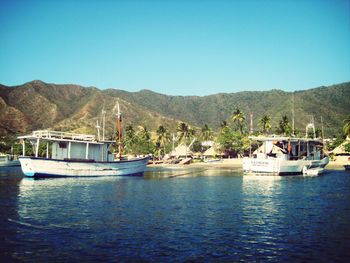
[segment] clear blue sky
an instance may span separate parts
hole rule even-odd
[[[237,1],[209,0],[187,1],[178,0],[138,1],[91,1],[46,0],[36,1],[0,0],[0,83],[7,85],[18,85],[36,79],[51,83],[68,83],[86,86],[94,86],[101,89],[114,88],[132,91],[147,89],[170,95],[206,95],[221,92],[234,92],[248,90],[260,90],[281,89],[287,91],[299,90],[350,81],[350,0]]]

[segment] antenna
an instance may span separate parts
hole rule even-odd
[[[117,98],[115,104],[113,107],[111,112],[113,112],[110,114],[114,115],[117,115],[116,110],[117,112],[117,108],[118,100]],[[114,136],[116,133],[116,127],[117,126],[113,125],[113,128],[112,137],[114,141]]]
[[[321,115],[321,127],[322,137],[322,141],[324,138],[324,129],[323,122],[323,118]]]
[[[98,134],[98,141],[100,141],[100,130],[101,126],[100,128],[99,123],[97,119],[96,123],[97,121],[96,126]]]
[[[102,124],[103,122],[102,127],[102,139],[104,142],[105,138],[105,124],[106,110],[105,112],[104,107],[103,105],[102,114]]]
[[[174,148],[176,137],[175,139],[175,135],[173,132],[172,145],[172,150],[174,153]]]
[[[251,112],[250,117],[250,134],[254,133],[253,132],[253,115]]]
[[[121,161],[122,157],[122,118],[120,110],[119,102],[117,100],[117,111],[118,109],[117,113],[118,119],[117,123],[118,129],[118,135],[119,151],[119,158]]]
[[[295,96],[294,98],[295,93],[293,91],[292,102],[292,135],[295,136],[295,117],[294,119],[295,115],[294,108],[295,100],[294,102]]]

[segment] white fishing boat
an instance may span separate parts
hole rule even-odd
[[[121,124],[121,116],[118,104],[118,122],[119,158],[115,160],[114,155],[109,151],[110,147],[114,142],[104,140],[104,134],[102,139],[95,139],[95,135],[79,134],[64,132],[43,130],[35,131],[29,135],[21,136],[17,137],[22,140],[23,150],[23,156],[19,157],[23,173],[27,176],[32,177],[41,177],[92,176],[114,176],[137,175],[142,175],[145,170],[148,163],[149,157],[136,158],[132,159],[126,159],[122,158]],[[24,156],[25,150],[25,140],[29,140],[34,147],[35,151],[35,156]],[[39,146],[42,141],[46,142],[46,157],[39,157]]]
[[[323,150],[323,144],[322,140],[307,138],[284,137],[272,136],[265,136],[257,137],[251,136],[250,139],[262,143],[262,145],[248,157],[243,158],[243,171],[249,173],[257,173],[281,175],[303,174],[303,171],[307,170],[317,172],[318,174],[323,172],[323,168],[329,163],[329,157],[324,155]]]
[[[34,177],[69,176],[104,176],[115,175],[119,176],[126,175],[141,175],[145,170],[149,157],[131,159],[127,160],[123,159],[118,160],[114,160],[114,156],[109,151],[109,146],[114,142],[110,141],[98,141],[91,135],[52,131],[43,130],[45,131],[35,131],[29,135],[19,137],[19,139],[28,140],[35,146],[35,156],[25,156],[19,157],[23,173],[27,176]],[[45,141],[47,146],[46,157],[38,157],[38,150],[40,141]],[[26,146],[23,142],[23,148]]]
[[[19,163],[18,156],[16,155],[4,154],[0,154],[0,167],[9,167],[20,166],[20,161]]]

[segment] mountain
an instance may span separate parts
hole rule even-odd
[[[112,89],[102,90],[92,87],[84,87],[76,85],[63,85],[49,84],[37,80],[18,86],[11,87],[0,85],[0,134],[12,134],[29,132],[36,129],[44,129],[48,128],[81,132],[95,133],[97,120],[101,123],[101,110],[106,110],[106,133],[108,137],[115,131],[116,109],[116,102],[119,101],[123,116],[124,126],[130,124],[136,127],[141,124],[151,131],[155,131],[159,125],[164,125],[174,132],[179,121],[184,121],[193,126],[201,127],[206,123],[215,130],[223,120],[227,120],[237,107],[245,113],[247,124],[249,120],[249,115],[253,113],[253,120],[255,130],[259,119],[265,114],[272,116],[272,126],[276,127],[282,116],[287,115],[291,121],[293,108],[295,113],[295,126],[303,132],[311,115],[314,116],[316,125],[320,128],[322,116],[326,136],[330,136],[341,132],[342,121],[350,112],[350,82],[340,84],[327,87],[321,87],[292,93],[279,90],[248,92],[224,93],[201,97],[197,96],[169,96],[146,90],[142,90],[138,92],[130,92]]]
[[[316,127],[321,128],[321,122],[323,122],[325,133],[328,137],[341,132],[342,120],[350,114],[350,82],[340,84],[327,87],[321,87],[302,91],[290,92],[285,92],[280,90],[227,93],[222,93],[203,97],[195,96],[169,96],[157,93],[147,90],[133,93],[119,90],[105,90],[104,92],[112,96],[120,97],[134,104],[141,105],[148,109],[173,118],[185,120],[187,122],[200,127],[206,124],[213,128],[217,128],[223,120],[227,120],[237,108],[244,112],[246,116],[247,126],[250,119],[250,114],[253,114],[254,129],[257,129],[257,125],[259,120],[265,113],[272,117],[272,128],[277,127],[279,121],[283,115],[287,115],[291,123],[294,109],[295,127],[304,132],[306,124],[310,121],[312,115],[314,118]]]
[[[155,112],[148,110],[142,106],[132,104],[118,97],[110,96],[106,93],[93,87],[83,87],[75,85],[62,85],[48,84],[41,81],[33,81],[20,86],[8,87],[0,84],[0,134],[8,134],[29,132],[33,130],[51,128],[57,130],[80,132],[95,133],[97,120],[102,124],[101,113],[103,109],[106,111],[106,132],[109,137],[115,130],[116,118],[116,102],[119,101],[124,118],[124,125],[132,124],[135,125],[144,125],[149,129],[155,129],[161,124],[174,128],[177,122],[172,119],[162,116]]]

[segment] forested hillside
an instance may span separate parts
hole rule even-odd
[[[291,121],[293,109],[294,111],[296,128],[303,131],[311,116],[314,116],[317,128],[321,126],[321,118],[322,116],[326,137],[341,133],[342,121],[350,112],[350,82],[340,84],[327,87],[322,87],[291,93],[279,90],[248,92],[224,93],[201,97],[195,96],[169,96],[146,90],[133,93],[114,89],[102,90],[92,87],[84,87],[76,85],[64,85],[48,84],[41,81],[34,81],[12,88],[0,84],[0,134],[15,134],[27,132],[37,129],[53,128],[52,129],[94,133],[97,120],[101,121],[101,113],[104,108],[106,112],[106,124],[107,136],[115,132],[116,110],[116,102],[119,101],[123,114],[124,125],[130,124],[136,127],[141,125],[154,132],[160,124],[175,132],[178,122],[183,121],[193,126],[202,127],[205,123],[214,130],[218,128],[221,122],[228,119],[238,107],[246,116],[246,126],[248,126],[250,114],[253,114],[254,128],[256,130],[258,121],[265,113],[271,117],[272,128],[276,127],[282,116],[286,114]]]

